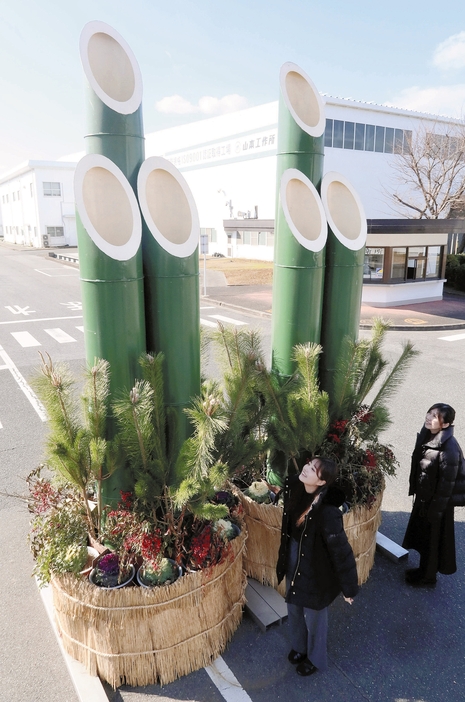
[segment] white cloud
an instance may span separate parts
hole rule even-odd
[[[443,70],[455,70],[465,68],[465,31],[460,32],[460,33],[453,35],[437,46],[433,54],[433,64],[437,67]]]
[[[217,98],[210,96],[204,96],[200,98],[197,105],[195,105],[179,95],[168,96],[155,103],[156,109],[160,112],[168,114],[204,114],[209,116],[225,114],[243,109],[248,106],[247,99],[237,94],[231,94],[221,98]]]
[[[393,106],[416,111],[457,118],[461,119],[465,114],[465,83],[460,84],[422,88],[415,86],[403,90],[388,103],[386,105],[392,107]]]
[[[156,109],[160,112],[170,114],[188,114],[197,112],[197,108],[184,98],[179,95],[175,95],[166,97],[156,102]]]

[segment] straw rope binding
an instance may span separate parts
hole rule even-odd
[[[245,601],[246,576],[243,567],[243,556],[247,534],[244,527],[241,534],[231,542],[231,549],[224,562],[205,570],[185,575],[171,585],[149,589],[128,586],[117,590],[106,590],[70,576],[53,577],[52,586],[56,620],[67,652],[86,666],[90,674],[99,676],[115,688],[120,685],[142,686],[158,682],[163,685],[209,664],[222,653],[242,619],[242,606]]]
[[[244,516],[248,532],[247,551],[244,560],[244,565],[248,576],[255,579],[263,584],[271,586],[284,596],[285,592],[285,580],[278,585],[276,573],[276,565],[281,537],[282,507],[270,504],[258,504],[235,487],[234,492],[240,500],[244,511]],[[366,582],[374,562],[376,547],[376,533],[381,523],[381,506],[383,491],[381,491],[371,506],[357,505],[343,515],[344,527],[356,561],[359,586]]]

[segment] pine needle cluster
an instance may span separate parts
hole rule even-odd
[[[102,517],[101,484],[118,465],[119,453],[117,446],[107,441],[105,434],[108,411],[109,387],[109,363],[102,360],[96,360],[93,366],[86,369],[84,390],[81,396],[81,407],[75,380],[66,364],[62,363],[54,364],[49,355],[45,357],[41,354],[41,366],[31,380],[31,385],[44,405],[47,412],[49,423],[49,431],[46,442],[46,461],[50,468],[66,482],[74,486],[80,494],[88,525],[89,532],[93,537],[99,532]],[[87,500],[92,482],[97,484],[97,521],[93,517]]]
[[[371,338],[354,341],[346,338],[343,343],[334,379],[334,392],[330,400],[330,424],[328,433],[318,450],[320,454],[333,458],[339,467],[339,481],[345,491],[349,502],[370,505],[383,487],[385,476],[395,475],[398,464],[391,446],[382,444],[379,437],[391,422],[389,401],[400,386],[412,361],[419,353],[410,342],[406,342],[398,358],[390,365],[383,354],[382,347],[389,324],[380,319],[375,319],[373,326]]]

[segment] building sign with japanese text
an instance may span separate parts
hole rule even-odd
[[[165,153],[165,157],[181,170],[203,165],[211,165],[230,160],[240,160],[262,156],[269,156],[276,152],[277,134],[277,127],[268,130],[232,138],[212,144],[178,152]]]

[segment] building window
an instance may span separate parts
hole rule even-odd
[[[407,250],[405,246],[401,248],[393,248],[392,251],[391,278],[393,280],[405,280],[405,270],[406,266]]]
[[[426,268],[426,247],[409,247],[408,252],[407,275],[407,279],[413,280],[424,279]]]
[[[344,149],[354,149],[354,138],[355,124],[352,122],[345,122],[344,137]]]
[[[379,152],[380,153],[384,152],[384,150],[385,128],[380,126],[376,126],[375,135],[375,152]]]
[[[333,143],[333,120],[331,119],[327,119],[326,121],[325,132],[325,139],[324,144],[325,146],[329,146],[331,147]]]
[[[364,150],[365,146],[365,125],[357,123],[355,126],[355,150]]]
[[[324,144],[328,147],[372,151],[383,153],[397,154],[408,153],[412,135],[410,130],[395,129],[391,127],[378,126],[337,120],[327,119],[324,140]],[[448,144],[449,152],[453,146]]]
[[[58,182],[43,182],[43,192],[44,196],[49,197],[61,196],[61,184]]]
[[[14,192],[13,191],[12,196],[13,201],[17,200],[16,199],[16,193]]]
[[[440,246],[428,246],[427,249],[426,278],[435,278],[439,277],[440,270],[441,248]]]
[[[394,149],[394,130],[395,129],[386,127],[385,134],[385,152],[388,153],[393,153]]]
[[[343,142],[344,122],[339,120],[334,120],[333,127],[333,147],[338,148],[343,148]]]
[[[48,237],[63,237],[64,235],[64,228],[62,227],[48,227],[47,225],[46,229],[46,233]]]
[[[363,275],[364,281],[373,280],[382,280],[383,276],[384,260],[384,248],[378,248],[368,247],[365,249],[364,268],[364,273]]]
[[[263,232],[259,232],[258,237],[258,244],[261,245],[266,246],[267,244],[267,232],[265,231]]]
[[[403,130],[397,129],[395,129],[394,144],[394,153],[397,154],[402,154],[403,150],[403,140],[404,134]]]

